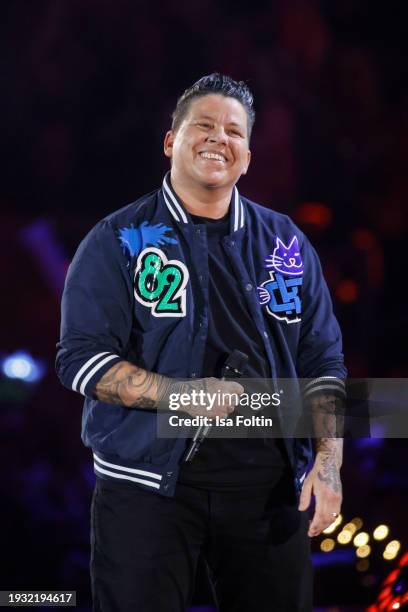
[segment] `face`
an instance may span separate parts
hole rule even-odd
[[[209,94],[192,101],[185,117],[177,130],[167,132],[164,143],[164,151],[166,156],[172,159],[172,178],[177,180],[188,186],[213,189],[222,188],[232,188],[242,174],[246,174],[249,165],[251,154],[248,147],[247,116],[245,109],[241,103],[236,99],[216,94]]]

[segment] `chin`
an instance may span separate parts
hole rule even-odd
[[[208,181],[203,181],[204,186],[209,189],[215,189],[219,188],[226,187],[226,184],[224,182],[215,180],[206,180]]]
[[[226,186],[228,183],[225,176],[220,176],[220,173],[210,172],[208,173],[201,173],[200,179],[203,184],[208,187],[214,188]]]

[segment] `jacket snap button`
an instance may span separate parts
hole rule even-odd
[[[247,283],[245,286],[245,288],[247,291],[251,291],[252,289],[252,285],[251,283]]]

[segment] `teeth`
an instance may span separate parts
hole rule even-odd
[[[221,155],[216,153],[208,152],[203,152],[199,154],[201,155],[201,156],[208,159],[213,159],[225,162],[225,158]]]

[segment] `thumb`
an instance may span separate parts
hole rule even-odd
[[[311,479],[306,478],[303,485],[300,497],[298,509],[300,511],[305,511],[309,507],[311,500],[312,487],[312,483]]]

